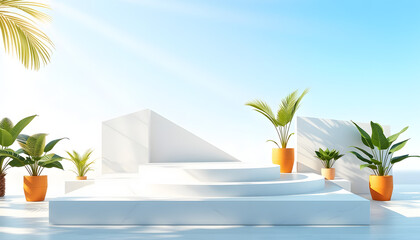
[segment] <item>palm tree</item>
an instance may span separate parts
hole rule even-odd
[[[49,37],[36,26],[42,22],[47,22],[51,20],[50,16],[42,12],[37,8],[44,8],[49,9],[48,5],[41,3],[22,0],[0,0],[0,28],[5,51],[10,54],[16,55],[24,66],[28,69],[39,70],[41,64],[46,65],[50,60],[51,53],[54,46]]]
[[[278,110],[276,116],[273,112],[270,106],[266,102],[259,100],[255,100],[244,104],[251,107],[256,111],[260,113],[266,117],[274,126],[280,140],[280,144],[273,140],[267,140],[274,143],[280,148],[286,148],[290,137],[295,133],[289,133],[291,122],[296,112],[300,105],[302,98],[308,93],[309,89],[305,89],[299,97],[297,90],[293,92],[284,98],[281,102]]]

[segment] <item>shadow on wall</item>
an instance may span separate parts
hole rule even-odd
[[[364,148],[359,133],[351,121],[345,121],[304,117],[297,117],[296,131],[297,137],[297,168],[298,172],[314,172],[319,174],[322,167],[321,162],[315,156],[315,150],[328,148],[337,150],[341,153],[345,155],[336,162],[334,166],[336,170],[336,176],[345,179],[350,180],[352,185],[352,192],[357,193],[366,193],[369,191],[368,186],[368,179],[371,172],[367,169],[360,170],[361,161],[348,152],[352,150],[351,146],[356,146]],[[370,133],[370,124],[366,123],[358,123],[364,130]],[[384,131],[388,136],[390,131],[389,126],[384,126]]]

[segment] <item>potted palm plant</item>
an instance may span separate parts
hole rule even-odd
[[[335,178],[335,168],[333,168],[334,163],[340,158],[345,155],[344,154],[340,154],[339,151],[335,150],[336,149],[330,150],[328,148],[325,150],[319,148],[319,150],[315,151],[316,155],[315,157],[319,159],[323,165],[325,167],[321,169],[321,174],[325,179],[330,180],[334,180]]]
[[[33,115],[25,118],[21,120],[15,125],[13,124],[11,120],[7,118],[3,118],[0,122],[0,150],[7,150],[15,141],[20,133],[37,115]],[[11,167],[9,164],[12,159],[6,156],[0,156],[0,197],[3,197],[5,194],[5,178],[7,169]]]
[[[87,178],[86,174],[88,171],[92,171],[94,170],[90,167],[94,162],[94,160],[90,161],[89,160],[90,157],[93,151],[94,150],[88,149],[82,154],[80,154],[74,150],[71,152],[66,151],[69,156],[69,158],[65,158],[70,161],[75,165],[76,170],[77,171],[71,170],[77,174],[76,179],[79,180],[86,180]]]
[[[300,105],[302,98],[308,93],[309,89],[305,89],[299,97],[297,90],[293,92],[283,99],[277,112],[275,116],[270,106],[265,102],[260,100],[256,100],[246,103],[246,105],[252,107],[256,111],[260,113],[264,116],[271,122],[274,127],[279,138],[279,143],[273,140],[266,140],[274,143],[278,147],[272,149],[272,163],[280,165],[280,173],[291,173],[293,168],[294,162],[294,148],[287,148],[287,145],[290,138],[294,133],[289,133],[291,123],[296,112]]]
[[[47,175],[41,175],[45,168],[53,168],[64,169],[60,162],[63,158],[60,156],[50,152],[58,142],[66,138],[56,139],[46,144],[46,134],[41,133],[39,134],[35,134],[31,136],[20,134],[17,139],[21,149],[14,151],[10,149],[0,150],[0,156],[10,157],[12,160],[8,163],[13,167],[25,167],[29,174],[29,176],[24,176],[24,193],[27,201],[44,201],[48,185],[47,183]]]
[[[368,167],[373,171],[373,175],[370,175],[369,182],[370,193],[373,200],[384,201],[388,201],[391,199],[393,190],[393,176],[389,175],[394,164],[410,157],[420,157],[420,156],[414,156],[407,154],[399,156],[394,156],[394,153],[402,149],[406,144],[409,139],[393,144],[398,139],[399,135],[406,131],[408,127],[403,128],[401,131],[388,137],[386,137],[380,124],[371,121],[370,123],[372,132],[371,136],[364,130],[355,123],[353,122],[360,134],[362,142],[369,150],[367,151],[359,147],[353,146],[360,152],[353,151],[349,151],[365,164],[360,165],[361,169]]]

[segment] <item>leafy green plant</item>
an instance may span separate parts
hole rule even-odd
[[[69,156],[69,158],[65,158],[70,161],[75,165],[76,169],[76,171],[72,170],[74,172],[80,177],[86,176],[87,171],[92,171],[94,170],[90,167],[94,162],[94,160],[90,161],[89,160],[91,155],[93,151],[92,149],[88,149],[82,154],[80,154],[74,150],[71,152],[66,151]]]
[[[0,156],[8,157],[12,159],[9,163],[11,167],[25,167],[28,172],[31,176],[40,176],[42,172],[45,168],[55,168],[64,169],[60,162],[63,158],[58,155],[53,153],[49,153],[55,146],[58,142],[67,138],[62,138],[54,140],[46,144],[46,134],[42,133],[38,133],[31,136],[20,134],[17,139],[18,142],[21,147],[21,149],[14,151],[11,149],[4,149],[0,150]]]
[[[344,156],[344,154],[340,154],[339,151],[335,150],[336,149],[330,150],[327,148],[326,150],[322,150],[320,147],[318,151],[315,151],[316,155],[315,157],[319,159],[325,168],[332,168],[334,164],[336,161],[337,160],[343,156]]]
[[[308,93],[309,89],[305,89],[299,97],[297,90],[293,92],[283,99],[282,100],[276,115],[275,116],[270,106],[266,102],[259,100],[255,100],[244,104],[251,107],[256,111],[260,113],[266,117],[273,125],[280,140],[280,144],[273,140],[266,140],[276,144],[280,148],[286,148],[290,137],[295,133],[289,133],[291,122],[294,116],[300,105],[302,98]]]
[[[6,51],[18,57],[22,64],[27,68],[39,70],[41,63],[46,64],[50,61],[51,52],[54,46],[49,37],[37,27],[38,23],[50,21],[50,17],[37,8],[49,8],[49,6],[45,4],[32,1],[20,0],[0,0],[0,33],[2,36],[4,47]]]
[[[21,132],[37,115],[33,115],[20,120],[15,126],[9,118],[3,118],[0,122],[0,150],[10,150],[9,148],[16,140],[18,136]],[[6,174],[6,170],[10,168],[10,162],[12,159],[6,156],[0,156],[0,175],[2,175]]]
[[[413,157],[420,157],[407,154],[401,156],[393,157],[394,153],[402,149],[406,144],[409,139],[393,144],[398,138],[401,133],[405,132],[408,128],[408,126],[404,128],[399,132],[388,137],[385,136],[381,125],[377,123],[371,121],[370,123],[372,131],[372,135],[371,136],[364,130],[352,121],[358,130],[361,135],[361,139],[363,144],[371,150],[369,152],[359,147],[352,146],[361,152],[349,151],[353,154],[360,160],[364,162],[360,167],[362,169],[367,167],[371,169],[375,175],[380,176],[385,176],[389,174],[394,164],[408,158]]]

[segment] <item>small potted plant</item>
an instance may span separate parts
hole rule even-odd
[[[369,152],[359,147],[353,147],[360,152],[353,151],[349,151],[353,154],[360,160],[364,162],[360,167],[362,169],[368,167],[375,173],[369,177],[369,183],[370,193],[373,200],[382,201],[388,201],[391,199],[393,190],[393,176],[389,175],[394,164],[410,157],[420,157],[420,156],[412,156],[408,154],[400,156],[394,156],[394,153],[402,149],[409,139],[393,144],[398,139],[399,135],[406,131],[408,127],[403,128],[401,131],[388,137],[385,136],[381,125],[370,121],[372,132],[371,136],[354,122],[353,123],[356,127],[361,135],[362,143],[371,151]]]
[[[294,162],[294,148],[287,148],[287,145],[290,138],[294,133],[289,133],[291,123],[296,112],[300,105],[302,98],[308,93],[309,89],[305,89],[299,97],[297,90],[293,92],[283,99],[277,112],[275,115],[269,105],[263,101],[259,100],[255,100],[244,104],[251,107],[256,111],[260,113],[266,117],[273,125],[279,138],[280,144],[273,140],[266,140],[275,143],[277,147],[272,149],[272,163],[280,165],[280,173],[291,173],[293,168]]]
[[[320,147],[319,150],[315,151],[316,155],[315,157],[319,159],[323,165],[325,167],[321,169],[321,174],[325,179],[330,180],[334,180],[335,178],[335,168],[332,168],[335,162],[345,154],[340,154],[339,151],[332,149],[334,150],[330,150],[327,148],[326,150],[322,150]]]
[[[39,134],[35,134],[31,136],[20,134],[17,139],[21,149],[14,151],[10,149],[0,150],[0,156],[10,157],[12,159],[9,164],[13,167],[25,167],[29,174],[29,176],[24,176],[24,192],[26,200],[31,202],[34,201],[44,201],[47,190],[47,175],[41,175],[45,168],[56,168],[64,170],[60,162],[63,158],[60,156],[53,153],[49,153],[59,141],[65,138],[63,138],[54,140],[46,144],[46,134],[41,133]]]
[[[71,170],[77,174],[76,179],[79,180],[86,180],[87,178],[86,174],[88,171],[92,171],[94,170],[90,167],[94,162],[94,160],[90,161],[89,160],[90,157],[93,151],[94,150],[88,149],[82,155],[75,151],[70,152],[66,151],[69,156],[70,157],[66,159],[73,163],[77,171]]]
[[[0,122],[0,149],[3,150],[9,149],[9,148],[15,141],[20,133],[37,115],[33,115],[25,118],[21,120],[15,125],[13,124],[11,120],[7,118],[3,118]],[[7,169],[11,167],[9,163],[12,159],[6,156],[0,156],[0,197],[3,197],[5,194],[5,178]]]

